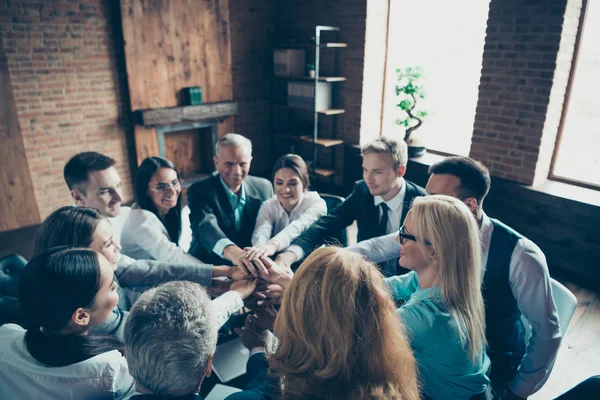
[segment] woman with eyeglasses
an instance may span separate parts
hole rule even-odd
[[[488,399],[489,378],[485,375],[491,365],[486,353],[484,304],[481,292],[481,264],[479,232],[476,221],[466,205],[459,200],[448,196],[437,195],[416,198],[401,228],[397,239],[400,244],[400,265],[412,271],[406,274],[385,279],[396,301],[406,301],[397,311],[405,325],[416,358],[425,396],[430,399]]]
[[[124,224],[121,239],[122,253],[134,259],[151,259],[165,262],[202,264],[202,262],[188,253],[191,237],[189,218],[189,212],[182,212],[181,201],[181,181],[173,163],[163,157],[149,157],[143,160],[139,167],[136,179],[136,203],[132,206],[130,214]]]

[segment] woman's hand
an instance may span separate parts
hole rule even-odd
[[[262,284],[256,288],[255,296],[259,299],[256,303],[257,307],[262,307],[268,305],[276,305],[281,304],[282,296],[283,298],[284,288],[277,284]]]
[[[238,293],[243,300],[249,297],[254,291],[256,289],[258,280],[256,279],[247,279],[243,280],[238,280],[231,283],[230,290],[238,292]]]
[[[279,245],[275,242],[269,241],[262,245],[252,247],[244,248],[246,256],[249,260],[253,261],[261,257],[267,257],[271,256],[276,253],[279,249]]]

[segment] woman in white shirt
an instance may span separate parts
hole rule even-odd
[[[187,253],[191,239],[191,230],[189,220],[189,210],[186,206],[186,212],[182,212],[181,201],[181,181],[172,162],[162,157],[147,157],[140,165],[136,179],[136,203],[132,207],[129,215],[124,224],[121,239],[122,253],[134,259],[147,259],[186,264],[203,264],[200,260]]]
[[[288,154],[279,158],[275,164],[273,171],[274,191],[274,196],[263,203],[259,211],[255,228],[252,239],[253,247],[246,249],[247,255],[250,260],[263,256],[270,256],[278,252],[283,251],[303,232],[322,216],[327,213],[327,207],[325,201],[315,191],[308,191],[309,183],[308,169],[306,163],[300,156],[293,154]]]
[[[90,328],[107,321],[119,299],[117,291],[118,286],[110,263],[104,256],[92,249],[54,247],[34,257],[23,270],[19,290],[19,301],[29,327],[26,331],[18,325],[8,324],[0,327],[0,375],[2,398],[53,399],[124,399],[134,393],[135,386],[122,353],[123,344],[115,337],[87,335]]]

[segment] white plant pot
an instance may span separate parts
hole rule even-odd
[[[309,70],[309,77],[311,78],[315,78],[315,70]]]

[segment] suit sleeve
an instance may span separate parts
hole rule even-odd
[[[206,287],[210,287],[212,280],[212,265],[206,264],[175,264],[171,263],[147,260],[136,260],[132,262],[123,262],[119,258],[116,274],[120,285],[125,288],[132,287],[152,287],[164,282],[176,280],[183,280],[196,282]]]
[[[292,242],[292,244],[301,247],[305,255],[309,253],[316,247],[321,244],[326,237],[334,234],[350,225],[356,220],[358,212],[361,208],[361,198],[358,183],[356,183],[353,191],[344,202],[326,215],[323,216],[308,229]]]
[[[227,235],[219,227],[218,222],[213,209],[209,203],[207,198],[204,194],[211,191],[210,188],[194,187],[192,186],[188,192],[188,204],[190,211],[190,223],[193,237],[200,246],[207,252],[211,253],[217,242],[222,239],[228,239]]]
[[[278,391],[277,389],[278,385],[277,379],[273,378],[268,375],[268,363],[264,353],[259,353],[250,357],[246,366],[249,382],[242,392],[236,393],[227,397],[226,400],[268,400],[273,399]]]

